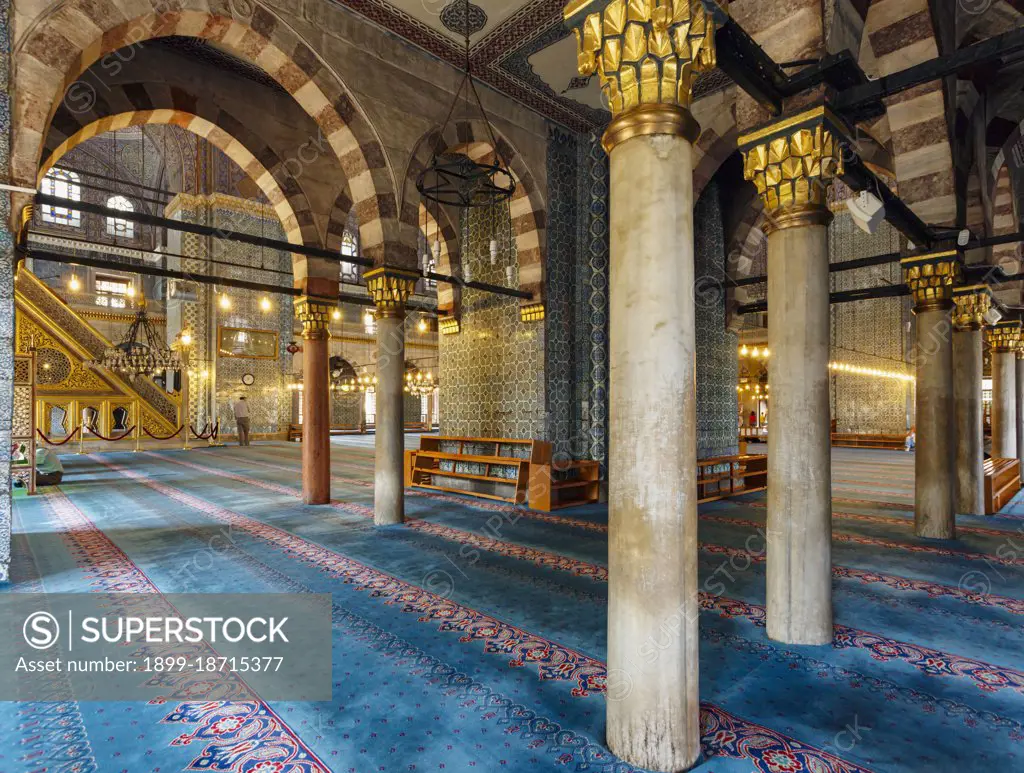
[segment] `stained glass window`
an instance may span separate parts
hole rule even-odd
[[[67,199],[75,201],[81,201],[81,188],[79,175],[71,171],[54,167],[50,170],[43,179],[41,188],[43,194]],[[61,206],[42,205],[41,211],[43,222],[75,227],[81,227],[81,212]]]
[[[125,219],[113,217],[107,217],[106,224],[106,234],[121,238],[134,238],[134,222]],[[106,204],[107,208],[113,209],[124,212],[134,212],[134,205],[125,197],[120,195],[116,195],[109,198]]]
[[[343,232],[340,252],[342,256],[358,256],[359,252],[358,239],[355,230],[347,229]],[[355,263],[345,261],[341,261],[341,281],[344,283],[358,283],[360,277],[359,266]]]

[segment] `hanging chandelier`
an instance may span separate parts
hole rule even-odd
[[[139,299],[138,309],[130,327],[119,343],[106,349],[101,357],[94,362],[113,371],[125,374],[130,382],[140,375],[156,375],[163,371],[181,369],[181,358],[179,352],[171,350],[155,329],[147,314],[145,295]]]
[[[404,391],[417,396],[430,395],[438,385],[430,371],[424,372],[418,369],[414,371],[407,370],[405,376],[405,382]]]
[[[468,208],[487,206],[510,199],[517,187],[511,173],[499,160],[494,133],[478,95],[471,70],[469,37],[470,30],[470,0],[463,0],[462,30],[464,38],[465,60],[465,71],[445,120],[435,137],[430,164],[417,176],[416,188],[425,200],[440,205]],[[478,112],[485,126],[495,161],[490,163],[474,160],[460,153],[447,153],[444,144],[444,133],[465,91],[466,113]]]

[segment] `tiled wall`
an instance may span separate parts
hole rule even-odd
[[[501,435],[550,439],[558,449],[578,458],[604,459],[607,410],[607,159],[596,134],[578,135],[550,126],[547,159],[548,204],[546,221],[545,314],[544,323],[520,323],[517,300],[464,289],[461,334],[440,337],[442,432],[446,434]],[[462,224],[462,254],[471,256],[473,279],[505,285],[504,260],[494,267],[489,266],[488,245],[492,232],[497,234],[503,255],[507,255],[507,220],[503,209],[493,213],[485,209],[472,211]]]
[[[831,305],[831,358],[836,361],[891,371],[908,372],[909,332],[912,317],[907,298],[882,298]],[[908,410],[912,413],[913,403],[912,385],[897,380],[837,372],[831,379],[832,416],[838,432],[901,434],[908,427]],[[828,230],[830,263],[898,251],[901,239],[897,231],[885,221],[873,236],[857,228],[845,207],[835,207],[835,217]],[[902,283],[899,262],[831,274],[831,291],[835,291]],[[836,193],[841,201],[845,192],[841,188]]]
[[[546,318],[543,326],[519,323],[516,300],[465,290],[461,334],[440,337],[442,431],[447,434],[487,435],[492,434],[550,439],[557,448],[575,457],[605,461],[607,450],[608,373],[608,190],[607,157],[596,134],[575,135],[554,127],[550,128],[547,161],[548,198],[545,285]],[[725,247],[718,188],[712,182],[697,206],[696,274],[713,288],[698,299],[697,334],[698,449],[701,456],[735,453],[737,444],[737,345],[735,335],[726,329],[724,279]],[[464,254],[472,255],[474,279],[504,284],[503,268],[492,269],[486,257],[493,215],[486,210],[475,210],[463,224]],[[501,236],[507,227],[499,215],[496,232]]]
[[[251,432],[259,434],[284,432],[292,419],[292,392],[285,387],[290,380],[292,356],[286,350],[293,334],[293,304],[290,296],[270,294],[271,310],[263,311],[260,305],[264,293],[226,287],[231,309],[221,309],[218,297],[210,285],[198,285],[196,302],[171,301],[168,305],[168,331],[173,334],[183,326],[193,331],[193,378],[190,384],[193,424],[200,430],[207,421],[219,421],[221,433],[234,434],[236,426],[231,405],[236,397],[245,394],[249,407]],[[228,278],[270,283],[281,282],[280,276],[259,270],[266,267],[280,272],[291,272],[291,258],[286,253],[228,240],[209,240],[193,234],[181,233],[180,253],[198,257],[184,268],[210,273],[202,267],[208,255],[217,260],[240,264],[246,267],[218,266],[217,273]],[[222,194],[208,197],[181,195],[169,207],[170,214],[187,222],[197,222],[276,239],[284,239],[280,224],[271,208]],[[221,326],[255,330],[269,330],[278,332],[277,359],[220,356],[217,351],[218,331]],[[250,386],[241,383],[244,374],[252,374],[256,381]]]
[[[524,323],[519,320],[519,299],[464,288],[462,296],[462,330],[459,334],[439,336],[441,434],[465,436],[496,436],[516,438],[546,438],[545,409],[545,326],[540,323]],[[506,286],[505,264],[515,263],[515,245],[510,241],[508,211],[500,206],[493,208],[478,208],[463,214],[461,225],[461,253],[463,261],[470,260],[473,279]],[[495,267],[490,265],[488,244],[493,235],[498,239],[500,259]]]
[[[13,238],[6,225],[10,222],[10,195],[4,192],[0,197],[0,582],[7,582],[10,559],[11,526],[10,431],[13,412],[14,294],[13,269],[14,259]],[[0,0],[0,180],[7,181],[9,165],[10,103],[8,84],[9,75],[10,7],[9,0]]]
[[[694,297],[696,309],[697,457],[704,458],[737,453],[738,439],[737,425],[738,405],[736,386],[738,381],[737,336],[726,328],[726,297],[724,289],[726,259],[721,200],[717,182],[713,179],[704,189],[694,209],[695,239],[695,280]]]

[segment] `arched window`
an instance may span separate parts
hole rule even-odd
[[[358,256],[359,252],[358,245],[358,239],[355,231],[351,229],[346,228],[342,236],[341,247],[340,251],[342,256]],[[360,276],[359,266],[354,263],[342,260],[341,265],[341,282],[346,283],[358,283]]]
[[[79,175],[71,171],[54,167],[44,177],[41,188],[43,194],[67,199],[75,201],[81,201],[81,188]],[[42,205],[41,211],[43,222],[74,227],[81,227],[81,212],[61,206]]]
[[[106,222],[106,233],[111,236],[123,238],[134,238],[134,222],[125,219],[108,216]],[[125,212],[134,212],[134,206],[126,197],[119,195],[109,197],[106,203],[107,208]]]

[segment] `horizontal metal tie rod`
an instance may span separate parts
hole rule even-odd
[[[57,206],[73,210],[162,227],[168,230],[191,233],[245,243],[257,246],[329,260],[336,263],[347,262],[367,267],[374,267],[374,260],[358,256],[343,256],[338,253],[320,248],[304,246],[234,231],[180,221],[144,213],[122,211],[87,202],[81,202],[39,193],[36,197],[37,204]],[[531,292],[479,282],[467,282],[453,276],[414,270],[419,275],[432,280],[506,296],[529,300],[534,298]]]
[[[286,295],[296,297],[306,295],[302,290],[295,288],[203,274],[198,274],[146,265],[138,266],[107,259],[69,255],[31,248],[23,252],[34,259],[86,266],[103,269],[124,271],[127,267],[136,273],[225,287]],[[309,296],[316,300],[332,305],[340,303],[349,303],[361,306],[375,306],[374,302],[367,296],[342,294],[337,297]],[[410,300],[405,306],[410,310],[436,315],[435,307]]]
[[[931,248],[926,250],[918,250],[906,253],[894,252],[830,264],[829,272],[839,272],[897,262],[903,258],[929,254],[935,252],[939,248]],[[1019,231],[1015,233],[970,240],[966,246],[957,249],[964,251],[1024,241],[1024,231]],[[749,277],[729,278],[725,281],[731,286],[740,287],[765,283],[768,275],[759,275]],[[997,268],[986,264],[972,264],[965,267],[969,270],[982,266],[990,270]]]

